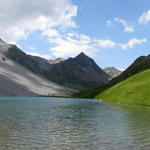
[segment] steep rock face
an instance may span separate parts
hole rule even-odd
[[[24,53],[16,47],[12,45],[10,45],[0,40],[0,96],[37,96],[41,95],[48,96],[67,96],[72,95],[70,94],[74,92],[74,90],[59,85],[53,82],[47,80],[38,74],[39,69],[36,69],[36,67],[39,68],[37,64]],[[30,71],[28,70],[32,70],[32,72]],[[37,73],[33,73],[33,72],[33,71]]]
[[[17,46],[10,44],[5,43],[4,41],[0,40],[0,52],[8,58],[9,58],[14,61],[26,68],[35,73],[40,73],[39,67],[37,63],[33,60],[25,53],[18,48]]]
[[[93,59],[90,58],[83,53],[80,54],[74,58],[70,58],[64,61],[53,65],[50,71],[56,78],[57,81],[66,85],[71,86],[75,85],[75,88],[79,88],[83,89],[88,88],[95,87],[100,84],[104,84],[108,82],[108,75],[95,63]]]
[[[109,75],[109,79],[111,80],[116,77],[120,75],[120,74],[123,72],[119,70],[114,67],[108,67],[103,70]]]
[[[45,71],[49,71],[52,65],[53,64],[49,63],[49,60],[36,56],[27,55],[39,66],[39,69]]]
[[[2,53],[8,50],[12,45],[10,44],[8,44],[1,39],[0,40],[0,52]]]
[[[14,61],[18,63],[24,67],[25,67],[33,72],[38,74],[39,72],[40,74],[40,70],[38,64],[33,60],[25,53],[19,49],[19,48],[14,45],[12,45],[5,53],[6,56]]]

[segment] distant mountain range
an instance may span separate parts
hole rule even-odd
[[[95,87],[99,85],[100,85],[108,83],[108,75],[95,63],[93,59],[90,58],[83,53],[80,53],[79,55],[73,58],[70,58],[66,60],[56,64],[52,65],[52,66],[49,71],[50,75],[56,78],[53,80],[64,85],[67,86],[77,89],[85,89]]]
[[[40,70],[41,74],[49,80],[50,80],[65,86],[80,90],[91,88],[100,85],[108,83],[109,79],[109,75],[104,72],[94,61],[94,60],[87,56],[83,53],[80,53],[79,55],[73,58],[66,59],[66,60],[62,58],[58,58],[54,60],[48,60],[35,56],[30,56],[29,54],[30,59],[31,59],[39,66],[38,70]]]
[[[31,90],[33,95],[35,94],[42,95],[64,95],[69,94],[67,95],[73,94],[71,93],[75,91],[70,89],[83,90],[90,88],[93,88],[99,85],[103,85],[109,82],[110,75],[109,75],[98,66],[94,61],[94,60],[87,56],[83,53],[81,53],[77,56],[73,58],[66,59],[66,60],[62,58],[58,58],[54,60],[47,60],[40,57],[28,55],[16,46],[14,45],[8,44],[1,40],[0,41],[0,48],[1,66],[6,65],[7,64],[6,68],[12,67],[11,66],[11,64],[14,64],[12,71],[12,75],[16,72],[17,72],[16,76],[20,76],[22,83],[19,82],[19,86],[17,87],[25,86],[29,91],[26,93],[30,93]],[[41,83],[45,84],[46,81],[47,83],[47,92],[40,92],[40,90],[34,91],[32,87],[32,86],[23,83],[23,78],[27,78],[28,82],[34,83],[32,82],[36,79],[33,78],[37,78],[34,87],[41,87],[42,89],[42,85]],[[1,67],[0,68],[2,69],[0,73],[0,77],[4,76],[5,78],[7,75],[7,80],[10,80],[9,79],[14,81],[10,76],[10,79],[7,72],[8,70]],[[29,78],[25,77],[22,72],[23,70],[29,74],[31,74],[35,77]],[[18,91],[17,93],[13,92],[11,94],[11,89],[9,92],[8,90],[9,95],[19,95]],[[5,85],[5,90],[7,91],[7,85],[6,87]],[[16,79],[14,84],[16,84],[17,78]],[[24,95],[30,95],[25,93],[24,93]],[[1,73],[5,71],[5,74]],[[64,92],[64,91],[68,90],[68,92]],[[51,92],[54,90],[56,92]],[[7,95],[7,92],[4,94]],[[11,73],[9,70],[9,74]],[[14,88],[13,84],[11,84]],[[23,96],[23,92],[19,92],[22,93]],[[49,85],[51,88],[48,87]],[[62,93],[63,90],[64,93]],[[2,95],[1,92],[0,95]],[[49,88],[49,93],[48,91]],[[61,91],[60,93],[58,92]]]
[[[111,80],[116,77],[120,75],[122,72],[123,71],[119,71],[121,70],[114,68],[116,67],[108,67],[103,70],[109,75],[109,79]]]
[[[61,62],[65,60],[64,58],[59,57],[53,60],[49,60],[49,63],[54,64],[60,63]]]

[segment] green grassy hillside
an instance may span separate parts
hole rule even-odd
[[[148,69],[129,78],[115,85],[110,88],[109,88],[101,93],[94,98],[98,99],[101,99],[107,101],[122,103],[130,104],[145,105],[150,105],[150,69]]]

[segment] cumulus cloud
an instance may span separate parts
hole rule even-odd
[[[35,52],[28,52],[27,54],[29,55],[41,57],[45,59],[49,59],[47,60],[51,59],[51,56],[49,55],[43,55],[39,53]]]
[[[44,32],[43,34],[51,34],[47,31],[49,30],[53,27],[60,26],[60,25],[64,27],[75,27],[76,25],[72,18],[73,17],[77,15],[77,7],[76,5],[72,5],[70,1],[68,0],[44,0],[40,1],[34,0],[27,1],[23,0],[11,0],[13,1],[0,0],[0,37],[4,39],[5,41],[10,42],[14,42],[21,38],[23,39],[27,38],[29,34],[33,31],[38,30],[40,30]],[[51,33],[54,34],[58,34],[55,32]]]
[[[54,37],[60,36],[60,35],[57,30],[53,29],[46,29],[42,34],[43,36]]]
[[[138,22],[141,24],[145,24],[149,23],[150,19],[150,10],[148,10],[148,11],[143,13],[141,17],[139,18]]]
[[[70,33],[69,33],[66,35],[55,38],[51,38],[49,39],[50,43],[52,43],[56,45],[50,49],[50,50],[54,56],[59,57],[64,57],[75,56],[81,52],[83,52],[90,56],[93,56],[97,50],[97,48],[92,44],[91,39],[90,37],[82,34]]]
[[[124,31],[126,32],[130,32],[130,33],[134,32],[134,27],[132,27],[132,26],[127,24],[127,22],[123,19],[116,18],[113,20],[123,25],[124,27]]]
[[[140,39],[134,38],[130,40],[129,41],[129,42],[125,44],[120,44],[120,45],[122,49],[132,48],[136,45],[141,45],[143,43],[147,42],[147,39],[146,38]]]
[[[88,36],[83,34],[80,34],[73,32],[62,36],[63,35],[53,38],[51,38],[49,39],[50,43],[55,44],[55,46],[50,49],[50,50],[54,56],[58,57],[62,57],[75,56],[81,52],[83,52],[90,56],[94,56],[99,49],[102,48],[111,48],[115,47],[115,43],[113,41],[109,40],[95,40],[95,38],[92,38]]]
[[[116,43],[114,41],[108,40],[95,40],[97,43],[99,47],[104,48],[112,48],[116,46]]]
[[[77,12],[78,8],[77,6],[72,4],[70,0],[44,0],[40,1],[34,0],[30,0],[30,2],[23,0],[14,0],[12,1],[0,0],[0,37],[6,41],[11,43],[15,43],[20,39],[27,39],[30,34],[34,31],[40,30],[41,36],[45,36],[49,39],[50,43],[54,45],[50,50],[54,56],[59,57],[67,57],[76,55],[82,51],[91,56],[97,52],[99,48],[109,48],[114,47],[114,43],[108,40],[100,40],[96,41],[90,37],[86,35],[77,33],[73,30],[77,27],[73,17],[77,16]],[[39,52],[38,54],[32,46],[28,49],[31,51],[29,54],[42,57],[47,59],[51,57],[48,55],[41,55]],[[65,30],[60,32],[60,29],[69,29],[69,30]],[[72,32],[69,32],[70,30],[71,28]],[[8,12],[9,9],[9,14]]]

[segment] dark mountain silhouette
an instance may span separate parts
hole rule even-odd
[[[108,76],[94,61],[94,60],[87,56],[83,53],[80,53],[79,55],[73,58],[70,58],[66,60],[59,63],[53,65],[50,70],[51,74],[56,77],[57,80],[61,83],[72,87],[84,89],[88,88],[95,87],[98,85],[106,84],[108,81]]]

